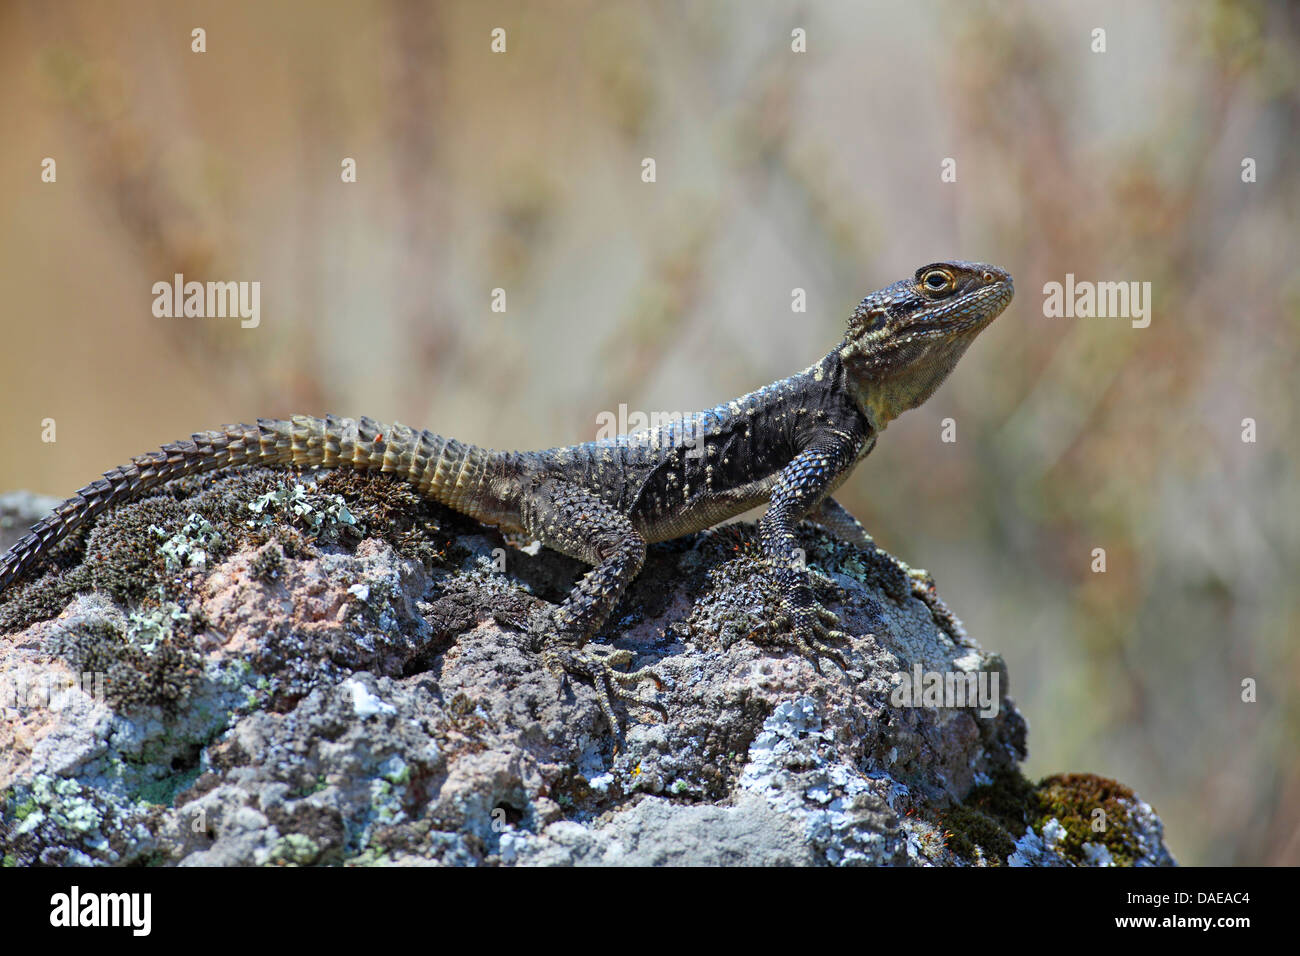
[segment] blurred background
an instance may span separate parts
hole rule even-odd
[[[831,348],[860,297],[940,257],[991,261],[1014,273],[1018,296],[927,404],[898,420],[839,495],[890,552],[929,570],[976,640],[1008,659],[1014,696],[1030,722],[1028,775],[1091,770],[1133,786],[1166,820],[1168,845],[1183,864],[1300,864],[1297,454],[1300,275],[1294,264],[1300,196],[1300,5],[1245,2],[825,2],[103,3],[7,0],[0,8],[0,487],[65,496],[128,457],[219,423],[324,411],[402,421],[494,447],[544,447],[594,438],[600,410],[692,411],[800,370]],[[261,321],[154,318],[152,284],[173,277],[261,282]],[[1077,279],[1151,282],[1152,322],[1045,317],[1043,285]],[[41,182],[43,158],[56,159],[57,182]],[[341,182],[343,158],[356,159],[357,182]],[[1241,702],[1246,678],[1258,681],[1258,703]],[[957,441],[940,441],[942,419],[957,421]],[[193,28],[206,30],[206,53],[191,52]],[[791,311],[794,288],[807,290],[807,312]],[[58,440],[42,442],[42,420],[55,419]],[[1106,573],[1092,572],[1094,548],[1106,549]],[[641,181],[643,158],[655,159],[656,182]],[[505,29],[506,53],[490,50],[495,27]],[[944,159],[955,160],[956,182],[940,181]],[[491,311],[495,288],[506,290],[506,312]],[[1253,159],[1257,182],[1242,182],[1243,159]]]

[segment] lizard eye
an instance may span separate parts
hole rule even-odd
[[[945,271],[935,269],[928,272],[922,277],[922,282],[927,289],[933,291],[941,291],[948,287],[951,281],[949,276]]]

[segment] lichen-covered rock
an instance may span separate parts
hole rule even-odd
[[[544,669],[523,627],[540,601],[559,601],[583,568],[558,554],[533,551],[420,498],[398,481],[340,471],[304,477],[257,470],[207,484],[193,479],[114,511],[58,549],[44,575],[0,594],[0,853],[7,864],[92,864],[935,865],[1086,865],[1171,863],[1155,813],[1126,788],[1091,776],[1054,777],[1035,787],[1020,776],[1026,725],[1008,696],[1004,662],[941,626],[925,603],[900,593],[884,555],[846,547],[807,525],[799,533],[822,600],[840,615],[851,638],[842,651],[847,668],[758,640],[773,600],[753,527],[740,525],[652,547],[643,572],[598,641],[634,654],[634,668],[652,663],[664,682],[628,706],[622,740],[611,737],[592,688]],[[0,532],[49,504],[0,497]]]

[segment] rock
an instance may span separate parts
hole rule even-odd
[[[261,469],[206,484],[195,479],[117,509],[56,551],[42,573],[0,595],[0,851],[8,864],[992,865],[1171,864],[1158,817],[1120,784],[1081,774],[1024,781],[1025,723],[1008,694],[1006,666],[900,588],[893,559],[837,543],[809,524],[799,531],[821,599],[844,620],[848,669],[758,639],[773,601],[752,526],[742,524],[652,547],[643,572],[598,640],[634,654],[633,668],[653,664],[664,686],[641,688],[643,703],[619,704],[623,739],[612,738],[591,686],[549,673],[532,650],[522,625],[543,601],[558,602],[584,568],[550,551],[533,554],[385,477],[333,472],[303,477]],[[988,696],[941,707],[922,693],[944,679]],[[0,512],[35,518],[31,503],[5,495]]]

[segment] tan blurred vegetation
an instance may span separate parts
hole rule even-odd
[[[1031,723],[1029,772],[1094,771],[1133,785],[1166,819],[1169,845],[1183,863],[1300,863],[1300,686],[1297,491],[1300,274],[1293,265],[1298,215],[1300,8],[1286,3],[734,3],[8,3],[0,7],[0,297],[3,301],[0,486],[65,495],[129,456],[218,423],[306,411],[392,418],[496,447],[544,447],[592,437],[601,409],[688,410],[708,406],[801,368],[831,347],[859,297],[939,257],[983,258],[1013,271],[1019,295],[928,405],[898,420],[840,496],[890,550],[931,571],[978,641],[1008,658],[1014,694]],[[189,278],[262,282],[262,324],[152,317],[150,285],[179,271]],[[1151,281],[1155,316],[1146,330],[1119,319],[1045,319],[1041,287],[1069,272],[1080,279]],[[489,52],[489,30],[507,29],[508,54]],[[792,288],[808,289],[808,314],[790,313]],[[358,183],[340,183],[342,157],[357,158]],[[58,184],[39,182],[44,156],[57,159]],[[1259,681],[1259,703],[1240,702],[1242,679]],[[808,53],[790,53],[792,28],[807,29]],[[206,28],[208,53],[190,52],[192,27]],[[658,183],[639,181],[644,156],[657,159]],[[940,183],[942,158],[957,159],[958,182]],[[939,442],[939,422],[958,421],[957,443]],[[1092,548],[1106,549],[1108,573],[1091,574]],[[1241,182],[1242,157],[1257,160],[1258,183]],[[42,419],[57,420],[58,442],[40,442]],[[1258,421],[1258,443],[1239,440],[1245,417]],[[488,309],[495,287],[509,296],[504,316]],[[1096,26],[1107,29],[1107,53],[1089,50]]]

